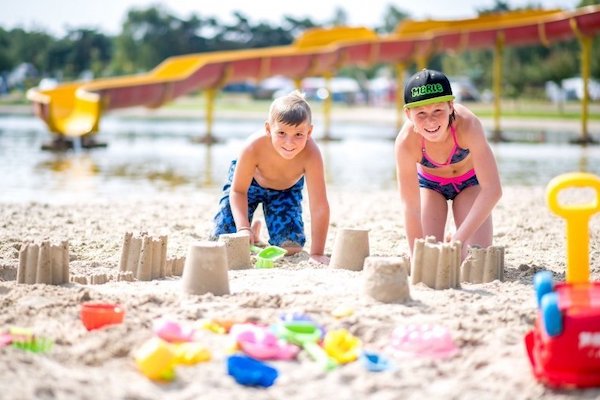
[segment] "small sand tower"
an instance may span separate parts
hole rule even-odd
[[[369,247],[368,229],[362,229],[340,228],[337,233],[331,259],[329,265],[334,268],[341,268],[355,271],[359,271],[363,269],[365,258],[369,256],[370,252]]]
[[[415,240],[411,265],[411,280],[412,284],[422,282],[431,288],[438,289],[459,288],[461,251],[461,242],[451,242],[449,243],[437,242],[433,236],[429,236],[425,239],[419,239]]]
[[[225,244],[220,242],[206,241],[198,241],[191,244],[188,251],[182,277],[183,291],[190,294],[202,295],[209,292],[215,295],[220,295],[229,294],[228,268]]]
[[[134,276],[137,280],[148,281],[154,279],[165,277],[166,271],[167,236],[160,236],[157,240],[145,234],[135,238],[131,232],[126,232],[124,237],[123,246],[120,263],[120,272],[131,271]]]
[[[41,244],[37,244],[29,242],[24,242],[19,251],[19,266],[17,272],[17,283],[23,283],[28,284],[41,283],[58,285],[69,282],[69,246],[67,241],[63,241],[55,246],[48,241],[42,241]]]
[[[410,299],[410,294],[407,276],[410,265],[409,259],[405,256],[399,257],[384,257],[370,256],[365,259],[363,274],[363,288],[362,293],[363,297],[385,303],[400,303]]]
[[[463,262],[461,268],[461,281],[473,283],[487,283],[496,280],[504,281],[504,247],[498,246],[490,246],[486,248],[476,247],[469,247],[468,251],[469,253],[467,257]]]
[[[224,243],[226,250],[229,270],[233,270],[248,269],[252,268],[252,264],[250,256],[250,235],[245,231],[229,234],[224,234],[220,235],[218,241]]]

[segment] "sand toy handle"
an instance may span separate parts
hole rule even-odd
[[[547,199],[549,210],[566,219],[567,260],[566,283],[582,283],[589,282],[589,219],[596,213],[600,211],[600,177],[589,173],[574,172],[560,175],[551,180],[547,187]],[[566,205],[559,202],[558,196],[560,191],[569,188],[589,188],[595,190],[595,201],[587,203]]]

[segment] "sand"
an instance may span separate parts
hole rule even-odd
[[[550,269],[558,280],[564,279],[565,263],[564,221],[545,208],[544,187],[507,187],[494,213],[496,245],[506,246],[505,281],[480,284],[463,284],[461,289],[433,290],[419,284],[410,286],[412,300],[402,304],[369,303],[361,297],[362,273],[312,264],[305,252],[278,262],[278,268],[229,271],[231,295],[183,295],[178,276],[149,282],[111,282],[101,285],[70,284],[59,286],[15,284],[19,245],[25,240],[69,240],[71,275],[115,274],[118,268],[123,236],[126,231],[168,234],[168,256],[184,256],[191,241],[207,238],[220,192],[207,189],[190,197],[161,195],[146,199],[115,201],[98,200],[88,204],[10,203],[0,204],[0,330],[12,326],[31,327],[38,335],[50,338],[56,343],[49,354],[36,354],[9,347],[0,348],[0,399],[282,399],[454,399],[599,398],[600,389],[581,391],[553,391],[538,383],[532,375],[523,342],[524,334],[533,327],[536,311],[531,279],[538,270]],[[152,335],[152,321],[166,315],[188,323],[206,318],[257,319],[265,323],[275,323],[283,311],[304,311],[329,329],[345,328],[362,340],[365,349],[391,356],[396,368],[378,373],[368,372],[359,361],[325,373],[302,354],[298,362],[272,362],[281,372],[274,386],[266,390],[241,386],[226,374],[225,359],[231,344],[228,337],[201,330],[201,341],[212,351],[213,361],[176,368],[177,379],[170,383],[155,383],[138,372],[133,361],[133,352]],[[330,189],[332,216],[326,250],[330,255],[338,227],[370,228],[371,255],[398,256],[408,252],[399,211],[398,195],[393,191],[356,192]],[[435,360],[419,357],[398,357],[389,350],[391,332],[400,325],[436,322],[448,328],[460,352],[452,358]],[[80,303],[89,300],[121,302],[127,310],[123,324],[88,332],[79,319]],[[590,222],[592,278],[600,278],[600,224],[597,216]],[[353,314],[336,318],[331,312],[340,306],[352,309]]]

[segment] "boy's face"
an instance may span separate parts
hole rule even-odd
[[[409,108],[405,110],[406,115],[413,123],[415,131],[423,136],[426,140],[434,142],[444,140],[448,126],[448,122],[453,109],[453,102],[447,102],[435,103],[413,108]]]
[[[304,148],[312,132],[313,127],[307,120],[296,126],[290,125],[274,121],[266,121],[265,126],[266,134],[270,137],[272,145],[278,154],[285,159],[290,160],[297,156]]]

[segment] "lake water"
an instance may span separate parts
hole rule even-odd
[[[134,196],[151,196],[157,193],[194,193],[203,188],[220,188],[225,178],[230,161],[239,151],[246,136],[262,126],[260,120],[216,121],[213,134],[222,141],[209,146],[195,143],[191,140],[204,130],[203,122],[199,120],[150,120],[110,116],[104,118],[98,140],[109,143],[106,148],[58,153],[40,150],[41,145],[51,138],[42,122],[32,116],[0,115],[0,175],[2,179],[1,201],[63,201]],[[332,128],[332,136],[345,139],[320,143],[326,167],[328,185],[335,187],[360,190],[396,188],[393,146],[393,127],[382,124],[336,124]],[[568,139],[577,136],[574,132],[572,136],[547,134],[545,143],[507,142],[492,145],[498,163],[503,184],[544,185],[553,177],[564,172],[584,171],[600,174],[600,146],[581,146],[569,144]],[[508,137],[535,139],[539,134],[535,132],[506,133]],[[317,139],[323,134],[315,127],[315,135]]]

